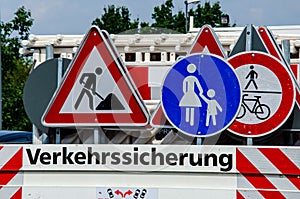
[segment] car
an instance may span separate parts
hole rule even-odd
[[[145,189],[143,189],[141,194],[140,197],[141,199],[145,198],[145,196],[147,192],[147,190]]]
[[[140,190],[138,188],[135,192],[134,196],[132,197],[135,199],[137,199],[140,193]]]
[[[1,130],[0,133],[0,144],[31,144],[32,142],[33,134],[32,132],[24,131],[15,131],[5,130]]]

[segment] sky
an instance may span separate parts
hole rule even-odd
[[[46,35],[49,34],[83,34],[87,32],[90,27],[92,22],[95,18],[99,17],[104,13],[103,8],[109,5],[124,6],[128,8],[131,14],[131,19],[139,18],[140,22],[144,21],[152,23],[151,15],[155,6],[160,6],[166,1],[164,0],[83,0],[0,0],[0,13],[2,21],[7,22],[13,19],[15,13],[20,6],[24,5],[26,9],[31,11],[34,23],[31,29],[32,34]],[[221,6],[221,10],[229,15],[231,24],[235,23],[239,26],[244,26],[248,24],[272,26],[277,25],[300,25],[300,14],[299,10],[300,0],[219,0]],[[184,0],[173,0],[174,8],[173,15],[180,10],[185,11],[185,7]],[[196,8],[196,4],[188,4],[188,8]],[[202,0],[199,2],[203,5],[207,0]],[[213,3],[217,0],[212,0],[209,2]]]

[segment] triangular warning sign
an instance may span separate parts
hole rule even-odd
[[[225,58],[227,57],[217,36],[212,28],[208,25],[204,25],[199,31],[199,32],[195,40],[192,45],[187,54],[200,53],[208,53],[217,55],[222,57]],[[152,113],[151,121],[151,125],[154,127],[161,127],[168,128],[172,127],[170,123],[165,116],[162,109],[161,104],[162,103],[159,103],[157,108],[153,114]]]
[[[296,103],[298,107],[299,109],[300,107],[300,87],[296,77],[299,74],[295,74],[292,69],[290,65],[285,58],[282,52],[277,44],[275,39],[273,35],[267,27],[262,26],[258,28],[258,32],[261,38],[270,54],[272,55],[281,61],[287,69],[291,75],[296,89]]]
[[[189,54],[205,52],[206,53],[207,52],[220,56],[224,58],[226,57],[226,54],[225,54],[221,44],[217,36],[213,30],[209,25],[204,25],[200,30],[188,53]]]
[[[42,121],[45,126],[61,127],[64,126],[130,126],[144,126],[148,124],[149,117],[146,107],[141,98],[124,64],[118,57],[114,47],[112,50],[112,43],[107,39],[108,35],[104,35],[97,27],[92,27],[83,40],[79,49],[76,55],[71,63],[62,83],[47,108],[43,116]]]
[[[153,114],[151,118],[151,126],[154,127],[158,127],[158,128],[162,127],[167,128],[172,128],[172,126],[165,116],[162,109],[161,103],[159,103]]]
[[[241,52],[250,51],[258,51],[268,53],[268,51],[265,46],[264,43],[260,37],[258,33],[253,25],[247,25],[242,32],[235,45],[230,53],[229,57],[230,57]]]

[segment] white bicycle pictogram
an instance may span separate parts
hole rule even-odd
[[[248,94],[244,94],[242,98],[242,103],[237,119],[240,119],[244,117],[245,115],[247,110],[251,113],[256,115],[257,118],[261,120],[263,120],[267,119],[270,115],[271,112],[269,106],[265,104],[262,104],[260,101],[261,96],[254,96],[254,98],[245,98],[249,95]],[[252,107],[248,104],[253,104]]]

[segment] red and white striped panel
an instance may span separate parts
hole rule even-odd
[[[237,198],[300,198],[300,160],[299,149],[293,148],[244,148],[237,148],[236,155],[236,167],[239,173],[237,184],[238,189],[237,192]]]
[[[14,146],[0,146],[0,198],[7,199],[5,198],[16,199],[21,199],[22,197],[23,172],[19,171],[22,167],[22,147]]]

